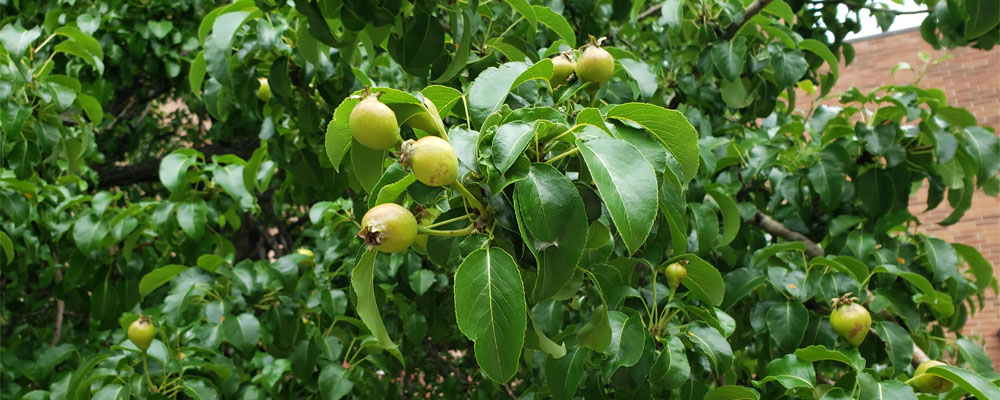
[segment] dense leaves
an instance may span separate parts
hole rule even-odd
[[[837,82],[841,59],[849,65],[855,50],[843,37],[857,28],[864,8],[886,27],[896,14],[874,2],[503,1],[239,1],[228,3],[153,0],[145,2],[5,2],[0,5],[0,169],[1,398],[210,398],[575,397],[584,394],[620,398],[915,398],[906,382],[923,356],[951,363],[928,370],[956,384],[947,397],[995,398],[998,376],[976,339],[962,335],[962,326],[998,289],[991,264],[974,248],[917,233],[908,200],[917,187],[928,187],[928,210],[947,202],[954,211],[939,224],[954,224],[970,209],[974,191],[1000,193],[1000,139],[966,110],[951,106],[941,90],[902,84],[840,94],[838,106],[811,106]],[[416,180],[396,147],[374,151],[356,141],[349,118],[366,86],[395,114],[403,140],[438,135],[454,148],[460,166],[457,182],[433,188]],[[995,3],[959,0],[929,6],[920,32],[934,47],[992,48],[1000,38]],[[355,235],[368,208],[394,202],[412,212],[421,228],[410,250],[389,254],[372,251]],[[553,84],[553,57],[564,52],[576,59],[589,35],[606,37],[603,47],[615,60],[610,82]],[[839,340],[829,325],[829,299],[851,293],[872,312],[874,330],[856,350]],[[141,315],[151,317],[157,333],[145,354],[125,334]],[[678,287],[670,288],[663,272],[676,261],[687,269]]]

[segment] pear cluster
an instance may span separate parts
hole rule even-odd
[[[417,180],[425,185],[437,187],[450,185],[458,179],[458,160],[452,145],[444,138],[431,135],[415,140],[402,141],[399,123],[392,108],[380,101],[378,96],[366,88],[359,103],[353,109],[349,118],[349,126],[353,139],[360,145],[376,150],[400,149],[399,160],[402,166],[411,171]],[[395,203],[384,203],[371,208],[362,218],[361,229],[357,235],[364,240],[369,249],[387,253],[405,251],[417,238],[417,224],[415,216],[407,209]],[[412,128],[434,134],[444,135],[444,126],[434,102],[424,97],[423,102],[426,111],[411,116],[404,122]]]
[[[599,40],[590,35],[590,42],[583,47],[578,59],[574,62],[569,51],[552,58],[553,72],[550,82],[553,88],[566,83],[571,75],[575,74],[576,78],[585,83],[593,83],[597,85],[602,85],[609,81],[614,71],[614,57],[607,51],[599,46],[603,38]]]

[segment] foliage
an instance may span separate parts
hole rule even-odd
[[[2,386],[3,398],[196,398],[491,397],[504,396],[572,398],[581,393],[607,397],[822,398],[916,397],[906,382],[923,356],[952,363],[927,370],[956,384],[946,397],[997,398],[999,378],[981,347],[960,330],[997,286],[992,267],[975,248],[918,233],[908,200],[921,185],[929,187],[928,210],[947,200],[954,210],[941,224],[954,224],[970,207],[973,192],[1000,193],[1000,139],[966,110],[949,105],[942,90],[892,84],[865,94],[853,88],[839,97],[840,106],[814,106],[837,82],[839,61],[854,58],[844,35],[859,28],[857,12],[837,20],[837,2],[772,1],[736,2],[551,1],[453,2],[241,0],[231,4],[151,0],[94,2],[3,2],[0,23],[0,151]],[[450,141],[459,158],[459,184],[427,187],[399,164],[396,149],[375,152],[353,141],[348,117],[367,85],[394,111],[405,140],[434,134]],[[934,46],[991,48],[1000,38],[995,1],[951,0],[932,4],[920,32]],[[367,209],[391,201],[412,210],[424,228],[410,252],[371,253],[355,235]],[[607,36],[604,47],[616,60],[610,83],[552,85],[552,56],[584,46],[588,35]],[[856,350],[835,335],[829,324],[830,300],[852,292],[871,311],[874,330]],[[146,352],[127,340],[127,328],[141,315],[151,316],[157,335]],[[404,122],[427,111],[427,98],[444,119],[437,133],[408,128]],[[676,261],[686,266],[686,278],[672,291],[663,272]],[[894,12],[875,11],[879,23],[888,27]],[[849,2],[852,11],[884,5]],[[265,77],[271,96],[257,96]]]

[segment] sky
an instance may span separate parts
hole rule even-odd
[[[876,35],[882,33],[882,29],[878,25],[876,20],[868,11],[863,9],[861,12],[861,20],[862,28],[859,33],[851,33],[846,36],[846,40]],[[897,15],[888,31],[894,31],[919,26],[927,14],[922,12],[921,14],[915,14]],[[912,0],[905,0],[902,5],[889,1],[883,2],[891,9],[902,11],[921,10],[926,9],[926,6],[915,4]],[[844,17],[848,12],[847,6],[841,4],[839,7],[840,11],[839,16]]]

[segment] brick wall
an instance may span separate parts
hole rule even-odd
[[[951,105],[964,107],[973,113],[981,125],[1000,128],[1000,47],[985,51],[965,47],[948,50],[937,51],[922,40],[918,30],[910,29],[852,41],[857,56],[850,66],[841,65],[839,81],[831,93],[839,93],[853,86],[865,92],[886,84],[912,84],[917,74],[907,70],[899,70],[891,75],[891,70],[898,62],[906,62],[919,72],[924,64],[917,54],[921,51],[927,52],[932,60],[949,53],[953,58],[929,67],[926,74],[918,84],[923,88],[939,88],[944,90]],[[971,208],[960,222],[947,227],[936,224],[950,215],[951,209],[945,201],[933,211],[925,212],[927,195],[926,186],[911,198],[909,210],[921,223],[920,230],[949,242],[960,242],[977,248],[994,266],[994,274],[1000,280],[1000,198],[992,198],[979,191],[974,196]],[[977,335],[985,340],[985,348],[995,367],[1000,371],[1000,297],[990,289],[986,297],[985,308],[971,317],[963,332],[967,335]]]

